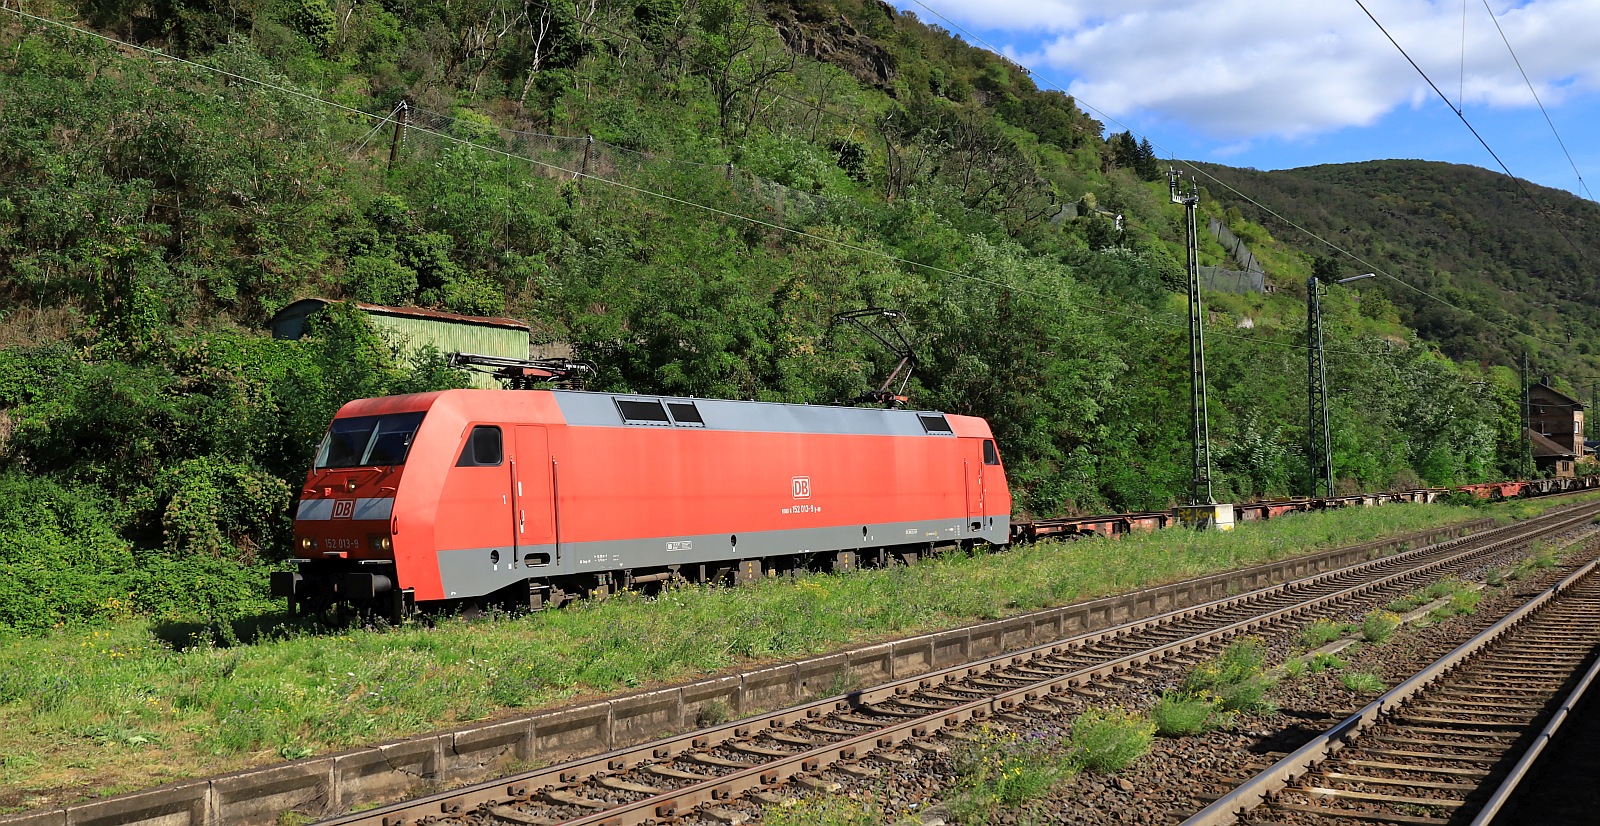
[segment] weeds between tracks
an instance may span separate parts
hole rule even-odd
[[[1005,551],[950,554],[913,566],[768,581],[744,588],[683,588],[654,597],[631,595],[530,616],[438,620],[434,624],[324,632],[284,625],[273,615],[250,618],[238,627],[243,643],[228,646],[185,618],[142,618],[96,628],[64,628],[45,635],[6,635],[0,656],[0,811],[36,807],[89,791],[100,794],[344,748],[649,683],[683,679],[759,662],[826,652],[846,645],[957,626],[1336,546],[1419,530],[1483,515],[1530,515],[1556,503],[1525,502],[1483,509],[1438,505],[1402,505],[1309,514],[1245,525],[1227,534],[1173,530],[1115,540],[1046,543]]]

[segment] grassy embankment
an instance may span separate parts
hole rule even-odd
[[[997,554],[951,554],[916,566],[771,581],[744,588],[684,588],[654,599],[629,595],[538,615],[319,633],[281,628],[254,642],[227,647],[174,639],[182,629],[142,620],[7,639],[0,654],[0,806],[12,810],[338,749],[649,683],[686,679],[759,661],[813,654],[864,641],[900,636],[1062,604],[1296,554],[1493,514],[1507,519],[1533,516],[1554,502],[1500,504],[1484,510],[1445,505],[1410,505],[1316,514],[1241,526],[1227,535],[1171,530],[1109,542],[1044,543]]]

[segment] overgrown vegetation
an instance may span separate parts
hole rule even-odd
[[[1445,577],[1416,592],[1406,595],[1385,605],[1383,610],[1397,614],[1403,614],[1429,603],[1448,596],[1452,597],[1472,588],[1469,584],[1455,577]]]
[[[1009,818],[1035,814],[1037,804],[1063,779],[1082,771],[1106,774],[1120,772],[1149,751],[1157,726],[1143,715],[1116,707],[1087,709],[1074,719],[1066,735],[1058,741],[1039,733],[1021,734],[1010,729],[981,726],[973,738],[959,744],[953,759],[957,777],[947,804],[954,821],[966,826],[1015,821],[999,819],[1002,812]]]
[[[1266,646],[1263,640],[1252,636],[1232,641],[1225,650],[1214,659],[1200,664],[1187,674],[1182,685],[1182,691],[1191,696],[1208,698],[1220,712],[1260,713],[1265,714],[1274,712],[1277,708],[1268,695],[1276,683],[1276,677],[1266,669]]]
[[[10,634],[0,648],[0,753],[18,756],[0,781],[0,790],[46,786],[119,788],[398,737],[522,709],[546,706],[583,694],[684,679],[755,661],[820,653],[854,643],[944,628],[1265,561],[1311,543],[1354,544],[1394,531],[1420,529],[1473,513],[1438,505],[1409,505],[1299,516],[1240,526],[1228,535],[1172,531],[1130,538],[1041,544],[1006,551],[939,556],[913,566],[768,581],[740,588],[682,588],[651,598],[630,594],[526,617],[492,616],[474,622],[452,619],[388,630],[354,628],[322,633],[281,626],[275,614],[242,617],[225,626],[249,645],[227,645],[214,622],[132,618],[95,627],[67,626],[42,635]],[[150,760],[152,745],[100,748],[80,733],[106,723],[142,732],[160,741],[161,761]],[[703,724],[726,720],[732,709],[707,707]]]
[[[1379,675],[1368,672],[1344,672],[1339,675],[1340,684],[1350,691],[1360,694],[1379,694],[1386,690],[1387,685]]]
[[[306,294],[528,318],[541,342],[562,341],[599,366],[595,389],[812,402],[847,398],[874,383],[890,365],[869,341],[829,333],[834,313],[873,304],[902,308],[914,322],[922,365],[911,392],[919,405],[989,417],[1026,513],[1164,508],[1187,494],[1186,400],[1167,390],[1186,381],[1178,225],[1147,144],[1104,131],[1065,95],[1040,90],[1017,68],[890,7],[858,0],[717,0],[505,6],[497,0],[330,6],[318,0],[266,0],[241,6],[95,6],[85,24],[269,86],[132,54],[56,28],[0,17],[0,405],[0,484],[43,493],[0,515],[11,534],[0,592],[20,597],[0,623],[31,629],[134,612],[220,618],[250,611],[267,566],[286,557],[287,507],[322,427],[344,399],[452,384],[429,358],[400,361],[347,317],[300,344],[268,341],[260,331],[269,314]],[[1512,373],[1451,362],[1399,326],[1393,309],[1339,290],[1327,300],[1337,477],[1342,490],[1445,484],[1522,473]],[[1288,295],[1212,296],[1213,323],[1245,325],[1210,340],[1216,492],[1226,499],[1294,493],[1306,475],[1302,405],[1297,298]],[[356,113],[388,113],[404,97],[412,126],[390,162],[389,132]],[[91,574],[58,574],[70,546],[89,549]],[[81,7],[47,3],[29,12],[72,20]],[[758,225],[685,205],[686,200],[764,221]],[[1293,255],[1280,261],[1285,278],[1311,266]],[[1221,248],[1206,240],[1206,263],[1221,263]],[[560,168],[627,183],[626,190]]]
[[[1555,568],[1568,555],[1578,550],[1590,540],[1585,538],[1564,546],[1555,541],[1541,540],[1532,544],[1527,555],[1507,569],[1495,569],[1488,572],[1485,579],[1487,585],[1498,587],[1508,581],[1520,580],[1537,572]]]
[[[1217,703],[1213,700],[1183,691],[1165,691],[1149,709],[1148,716],[1153,723],[1157,734],[1168,737],[1194,736],[1214,727]]]
[[[975,733],[976,739],[960,744],[953,758],[957,779],[950,793],[948,807],[954,819],[961,824],[985,824],[993,822],[997,812],[1022,808],[1045,796],[1055,784],[1072,773],[1074,765],[1063,752],[1061,744],[1038,734],[1022,735],[1008,729],[995,729],[984,726]]]
[[[1272,714],[1278,708],[1269,695],[1281,676],[1266,667],[1266,644],[1258,637],[1245,637],[1233,641],[1217,656],[1198,665],[1186,675],[1178,689],[1164,692],[1149,709],[1148,716],[1156,733],[1170,737],[1190,736],[1214,729],[1234,726],[1241,714]],[[1292,679],[1300,675],[1286,670],[1282,674]]]
[[[1309,661],[1309,668],[1313,674],[1328,670],[1338,671],[1348,667],[1348,661],[1334,654],[1322,653],[1313,655]]]
[[[842,795],[826,794],[814,794],[766,808],[762,813],[761,823],[767,826],[878,826],[896,822],[871,801]]]
[[[1302,630],[1300,637],[1301,646],[1308,649],[1318,648],[1334,641],[1353,631],[1353,625],[1346,623],[1338,623],[1325,618],[1319,618],[1306,625]]]
[[[1463,590],[1452,595],[1448,604],[1435,609],[1429,612],[1429,619],[1439,621],[1457,616],[1469,615],[1475,612],[1482,596],[1482,592],[1471,590]]]
[[[1370,643],[1382,643],[1388,640],[1401,623],[1400,617],[1392,611],[1379,609],[1368,612],[1363,618],[1360,628],[1362,638]]]
[[[1087,771],[1099,773],[1116,773],[1126,768],[1149,750],[1157,726],[1143,715],[1120,708],[1099,708],[1087,710],[1074,719],[1067,741],[1072,765]]]
[[[268,612],[265,581],[268,569],[285,555],[296,476],[304,472],[328,419],[347,398],[460,385],[460,377],[424,353],[418,367],[400,368],[393,350],[353,308],[338,306],[316,317],[312,336],[300,341],[277,341],[234,331],[171,331],[164,335],[161,355],[137,360],[87,359],[66,344],[0,349],[0,415],[6,426],[0,469],[0,628],[37,631],[79,622],[102,623],[143,615],[165,621],[206,619],[223,631],[233,619]]]

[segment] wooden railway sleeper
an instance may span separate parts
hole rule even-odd
[[[1338,772],[1323,771],[1310,775],[1310,780],[1315,781],[1319,779],[1326,781],[1381,786],[1394,786],[1429,789],[1439,791],[1470,793],[1478,788],[1477,784],[1425,781],[1367,775],[1349,774]]]

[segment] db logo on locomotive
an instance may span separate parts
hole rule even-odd
[[[352,518],[355,505],[355,500],[351,499],[337,500],[333,504],[332,518],[339,519],[348,519]]]
[[[805,476],[792,477],[793,499],[809,499],[811,496],[811,482],[809,477]]]

